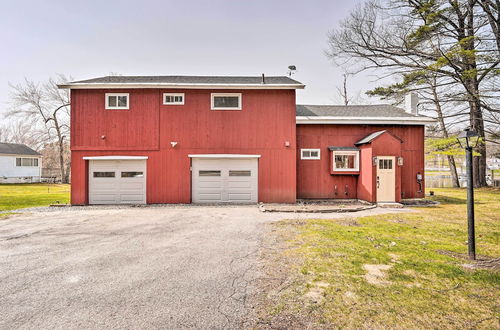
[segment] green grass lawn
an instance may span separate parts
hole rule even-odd
[[[17,209],[40,206],[46,206],[58,203],[62,204],[69,203],[70,197],[70,184],[0,184],[0,212]]]
[[[500,270],[469,268],[463,265],[472,264],[466,257],[467,249],[466,198],[465,189],[434,188],[436,195],[434,199],[442,202],[438,207],[417,208],[418,212],[367,217],[350,220],[290,220],[273,224],[273,231],[285,247],[274,255],[275,260],[288,260],[282,265],[275,266],[287,268],[288,279],[283,283],[293,283],[284,289],[276,289],[273,298],[267,296],[262,318],[266,324],[280,325],[280,320],[286,320],[302,327],[306,324],[316,328],[500,328]],[[500,191],[491,189],[476,189],[476,240],[479,259],[489,260],[500,257]],[[276,277],[279,272],[272,268],[268,275]]]

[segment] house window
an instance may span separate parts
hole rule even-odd
[[[319,160],[320,158],[320,149],[301,149],[301,159],[304,160]]]
[[[242,94],[240,93],[211,93],[211,110],[241,110],[242,108],[241,104]]]
[[[199,172],[199,176],[221,176],[221,171],[219,170],[200,170]]]
[[[93,177],[96,178],[114,178],[115,176],[115,172],[93,172]]]
[[[392,159],[379,159],[379,169],[392,169],[393,165]]]
[[[105,108],[110,110],[119,109],[125,110],[129,109],[129,94],[127,93],[106,93],[105,96]]]
[[[333,151],[333,171],[359,171],[359,151]]]
[[[16,166],[31,167],[38,167],[38,158],[16,158]]]
[[[229,170],[229,176],[251,176],[251,171],[249,170]]]
[[[164,93],[163,96],[163,104],[166,105],[184,105],[184,93]]]
[[[143,172],[121,172],[121,177],[124,178],[129,178],[144,177]]]

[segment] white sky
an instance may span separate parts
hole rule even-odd
[[[355,5],[354,1],[319,0],[315,1],[275,0],[200,0],[120,1],[86,0],[16,1],[0,0],[0,39],[2,47],[0,54],[0,123],[6,120],[1,115],[8,107],[9,83],[21,83],[24,77],[42,82],[57,73],[69,74],[76,80],[91,78],[116,73],[126,75],[261,75],[285,75],[288,65],[296,65],[298,72],[292,77],[306,84],[306,89],[297,91],[297,103],[316,104],[342,103],[335,89],[340,84],[342,71],[332,65],[325,55],[328,31],[336,27]],[[376,85],[366,73],[351,80],[349,90],[354,95]],[[377,99],[365,101],[377,103]]]

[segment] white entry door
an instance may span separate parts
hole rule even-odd
[[[396,180],[395,157],[391,156],[377,156],[377,176],[376,180],[377,188],[377,202],[395,202],[396,192]]]
[[[215,203],[219,202],[238,203],[256,203],[258,200],[258,159],[236,159],[218,158],[214,159],[192,158],[192,199],[193,203]]]
[[[146,160],[89,160],[89,204],[146,204]]]

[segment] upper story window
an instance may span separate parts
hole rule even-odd
[[[129,93],[106,93],[105,96],[105,108],[108,109],[129,109]]]
[[[38,167],[38,158],[23,158],[19,157],[21,158],[16,158],[16,166],[21,166],[34,167]]]
[[[242,110],[242,93],[211,93],[211,110]]]
[[[304,160],[319,160],[320,158],[320,149],[301,149],[301,159]]]
[[[333,171],[359,171],[359,151],[333,151]]]
[[[184,105],[184,93],[164,93],[163,96],[163,104],[166,105]]]

